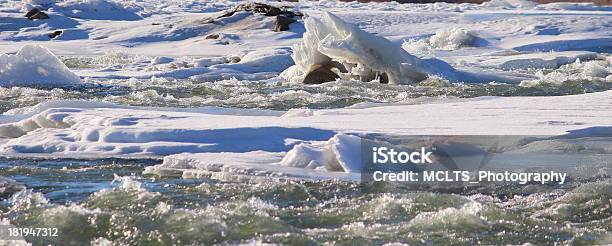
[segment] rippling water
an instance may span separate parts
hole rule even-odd
[[[569,185],[531,190],[521,189],[507,189],[467,190],[456,195],[437,191],[402,192],[392,187],[377,186],[363,187],[356,183],[336,181],[302,182],[257,181],[239,182],[205,179],[196,180],[143,177],[141,173],[145,166],[157,164],[157,161],[100,160],[96,161],[54,160],[11,160],[1,159],[0,164],[0,175],[14,179],[16,183],[0,182],[2,217],[8,219],[11,224],[22,227],[59,227],[59,236],[51,241],[32,239],[34,243],[81,244],[110,242],[128,244],[143,244],[240,243],[262,242],[301,245],[315,245],[327,242],[342,245],[378,245],[388,242],[400,242],[415,245],[523,244],[528,242],[539,245],[562,244],[603,244],[612,242],[612,179],[608,176],[572,181]],[[22,192],[22,184],[33,190]]]
[[[453,194],[438,190],[410,191],[381,186],[363,186],[357,183],[338,181],[294,181],[262,180],[241,182],[207,179],[187,179],[144,176],[142,172],[146,166],[160,164],[154,160],[28,160],[0,159],[0,208],[3,219],[0,224],[10,224],[21,227],[59,227],[59,238],[28,238],[34,244],[102,244],[106,243],[152,245],[185,244],[226,244],[260,242],[299,245],[316,245],[326,243],[341,245],[378,245],[390,242],[424,245],[523,244],[528,242],[540,245],[561,244],[612,244],[612,180],[609,175],[571,181],[569,185],[534,189],[515,187],[489,187],[458,192]],[[415,103],[442,98],[469,98],[481,96],[544,96],[588,93],[612,89],[612,83],[576,80],[553,86],[547,85],[528,87],[506,84],[450,84],[437,79],[431,79],[415,85],[389,85],[343,81],[314,86],[290,84],[274,80],[255,82],[229,80],[212,83],[198,81],[155,78],[123,80],[90,79],[83,85],[54,88],[0,87],[0,112],[36,104],[48,100],[79,99],[140,106],[183,107],[211,106],[284,110],[292,108],[335,108],[351,106],[363,102],[392,103]],[[84,68],[122,63],[122,57],[111,57],[107,60],[75,59],[64,61],[71,67]]]
[[[91,81],[87,84],[60,88],[34,88],[14,87],[10,88],[0,87],[0,112],[19,107],[32,106],[42,101],[68,99],[91,100],[138,106],[187,107],[211,106],[286,110],[292,108],[336,108],[349,106],[363,102],[398,103],[414,103],[416,98],[468,98],[482,96],[541,96],[579,94],[612,89],[612,83],[601,83],[589,81],[576,81],[557,86],[522,87],[517,85],[503,84],[450,84],[434,79],[415,85],[390,85],[344,81],[328,83],[321,85],[311,86],[270,81],[263,82],[227,81],[201,83],[189,80],[171,80],[160,78],[141,80],[111,80]]]

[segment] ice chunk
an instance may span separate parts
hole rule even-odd
[[[151,65],[165,64],[170,63],[174,61],[174,59],[169,57],[157,56],[159,57],[154,57],[151,61]]]
[[[450,29],[443,29],[439,30],[432,36],[426,40],[422,40],[407,42],[402,45],[407,51],[419,53],[426,53],[422,50],[429,51],[432,49],[447,50],[456,50],[462,47],[474,46],[477,37],[466,30],[455,28]]]
[[[80,77],[70,71],[65,64],[47,49],[41,46],[26,45],[22,47],[16,55],[12,55],[4,54],[0,55],[0,86],[13,86],[36,85],[48,86],[53,85],[62,85],[80,83],[81,81]]]
[[[365,32],[354,25],[345,22],[331,13],[324,12],[321,19],[310,17],[305,20],[306,32],[301,43],[294,45],[292,57],[301,73],[306,73],[313,64],[337,67],[342,78],[357,78],[368,81],[374,79],[378,76],[385,74],[388,78],[389,83],[396,84],[415,83],[423,80],[431,75],[443,77],[452,77],[453,68],[445,62],[433,59],[429,60],[422,60],[410,54],[397,45],[384,38]],[[292,72],[283,75],[296,74]]]
[[[281,162],[281,165],[286,166],[315,169],[323,168],[329,171],[340,171],[348,173],[361,172],[361,162],[359,154],[361,150],[361,141],[360,137],[342,134],[338,134],[326,142],[310,143],[303,143],[296,145],[293,149],[288,152]]]

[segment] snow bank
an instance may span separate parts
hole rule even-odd
[[[217,81],[230,79],[247,80],[263,80],[273,78],[277,76],[284,70],[294,65],[290,51],[286,49],[263,48],[255,51],[247,52],[241,57],[237,55],[233,55],[225,57],[217,57],[201,58],[191,62],[187,66],[187,62],[176,61],[168,64],[166,68],[170,67],[169,71],[154,72],[141,76],[137,76],[140,78],[149,78],[153,77],[182,79],[189,78],[199,81]],[[175,65],[179,63],[183,63],[186,65]]]
[[[598,6],[593,3],[589,3],[585,2],[584,3],[572,2],[558,2],[554,3],[551,3],[543,5],[542,6],[549,9],[572,10],[583,11],[610,11],[612,10],[612,6]]]
[[[57,11],[74,18],[101,20],[136,20],[143,19],[136,13],[143,11],[142,7],[130,2],[124,1],[90,0],[68,0],[57,3],[54,7]]]
[[[439,60],[422,60],[410,54],[398,46],[386,39],[366,32],[351,24],[345,22],[331,13],[324,12],[321,19],[310,17],[305,20],[306,31],[302,42],[293,46],[293,56],[296,66],[284,75],[305,74],[314,65],[320,65],[329,66],[334,61],[340,63],[344,69],[338,69],[342,78],[349,79],[357,79],[369,81],[377,77],[381,73],[386,74],[390,83],[395,84],[413,83],[421,81],[431,75],[446,77],[451,76],[452,68],[447,64]],[[293,81],[302,80],[299,78],[288,78]],[[342,72],[346,68],[346,73]]]
[[[491,0],[493,1],[484,2],[484,3],[480,5],[486,8],[491,8],[496,9],[494,8],[505,9],[532,9],[539,5],[538,4],[534,2],[525,0]]]
[[[361,148],[361,139],[356,136],[342,134],[338,134],[326,142],[304,143],[296,145],[293,149],[288,152],[281,162],[281,165],[295,167],[311,169],[321,169],[329,171],[339,171],[348,173],[361,171],[361,162],[360,158]]]
[[[567,52],[557,52],[535,53],[505,57],[500,58],[485,62],[487,64],[493,64],[497,63],[500,68],[504,70],[523,69],[556,69],[564,65],[573,63],[577,61],[589,61],[598,58],[597,53],[576,51],[571,51]]]
[[[49,86],[53,86],[80,83],[81,79],[77,75],[70,71],[66,65],[58,58],[47,49],[41,46],[26,45],[22,47],[16,55],[10,55],[6,54],[0,55],[0,86],[23,86],[28,85]]]
[[[321,173],[337,175],[354,175],[360,170],[361,134],[442,135],[560,135],[569,132],[574,136],[596,136],[609,132],[609,120],[612,116],[611,91],[571,96],[481,98],[457,102],[409,105],[387,105],[376,107],[317,110],[302,113],[292,112],[293,117],[281,117],[281,114],[270,115],[268,110],[251,110],[248,114],[230,109],[218,109],[212,113],[209,109],[118,107],[71,102],[63,105],[59,103],[42,105],[21,112],[31,116],[23,118],[14,114],[0,117],[0,155],[7,157],[76,158],[164,158],[164,164],[146,170],[162,176],[180,173],[184,177],[198,177],[202,175],[224,175],[228,173],[273,175],[284,177],[285,174],[322,177]],[[584,109],[599,117],[584,117]],[[411,117],[389,117],[399,115]]]

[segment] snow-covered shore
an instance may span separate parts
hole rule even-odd
[[[54,4],[47,3],[40,6],[47,9],[50,19],[30,21],[23,17],[24,11],[34,6],[15,1],[0,4],[0,24],[3,29],[0,39],[0,53],[14,53],[26,44],[43,45],[59,56],[110,56],[109,60],[118,59],[119,64],[107,64],[101,67],[74,68],[79,77],[100,79],[121,79],[161,77],[175,79],[194,79],[200,81],[213,81],[235,77],[242,80],[257,80],[274,78],[293,64],[289,52],[292,46],[301,42],[305,29],[303,19],[291,24],[289,31],[272,32],[273,19],[264,15],[241,12],[229,17],[217,17],[224,11],[242,2],[197,1],[180,3],[164,3],[152,0],[135,3],[127,1],[91,1],[83,3],[76,1],[64,1]],[[328,11],[368,32],[381,36],[420,58],[438,58],[454,67],[471,73],[459,77],[462,82],[491,81],[516,83],[528,81],[525,85],[533,85],[546,80],[545,74],[537,74],[538,69],[556,69],[579,60],[583,63],[590,60],[609,60],[603,67],[609,69],[610,57],[602,54],[612,52],[612,32],[608,22],[612,16],[610,7],[589,4],[561,3],[537,5],[530,2],[498,0],[481,4],[398,4],[393,2],[383,3],[347,3],[331,1],[284,3],[290,9],[318,18],[322,16],[323,11]],[[577,78],[607,80],[605,75],[591,73]],[[59,37],[49,38],[48,34],[58,30],[63,32]]]
[[[112,105],[90,105],[76,101],[55,102],[38,106],[29,111],[17,112],[13,115],[0,117],[0,135],[3,139],[0,143],[0,152],[3,156],[57,158],[164,158],[164,165],[148,169],[151,173],[161,172],[166,168],[187,165],[193,169],[204,169],[255,170],[304,176],[304,172],[314,172],[318,177],[337,176],[334,172],[351,173],[350,167],[342,166],[343,159],[360,155],[359,145],[351,144],[350,135],[357,136],[370,133],[405,135],[559,135],[580,131],[581,136],[609,135],[612,131],[608,127],[612,118],[612,91],[559,97],[532,97],[478,98],[466,101],[411,105],[364,105],[352,108],[323,110],[297,109],[284,112],[249,110],[143,108]],[[332,149],[339,167],[314,168],[297,168],[290,162],[299,160],[283,160],[291,149],[303,148],[302,144],[312,144]]]

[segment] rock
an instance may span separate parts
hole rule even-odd
[[[240,4],[227,11],[223,14],[216,18],[228,17],[233,15],[234,13],[244,11],[263,14],[266,16],[276,16],[283,15],[292,18],[298,16],[303,16],[303,14],[299,12],[289,11],[281,9],[281,8],[261,3],[243,3],[245,4]]]
[[[45,13],[41,11],[37,8],[33,8],[33,9],[27,12],[25,16],[27,18],[30,20],[41,19],[49,19],[49,16]]]
[[[49,34],[48,33],[49,38],[53,39],[61,35],[63,32],[62,30],[58,30],[53,32]]]
[[[275,20],[274,23],[274,31],[277,32],[290,30],[289,29],[290,24],[295,22],[296,21],[292,18],[282,15],[277,15]]]
[[[220,35],[218,34],[210,34],[206,36],[205,39],[219,39]]]
[[[304,84],[322,84],[322,83],[334,81],[340,78],[337,74],[332,71],[330,67],[318,64],[316,64],[311,66],[309,70],[306,74],[303,81]]]
[[[379,82],[379,83],[383,84],[387,84],[389,83],[389,79],[387,74],[383,72],[379,72],[381,73],[377,73],[377,78]]]
[[[229,58],[229,62],[232,63],[239,63],[241,60],[241,58],[237,56],[233,56]]]

